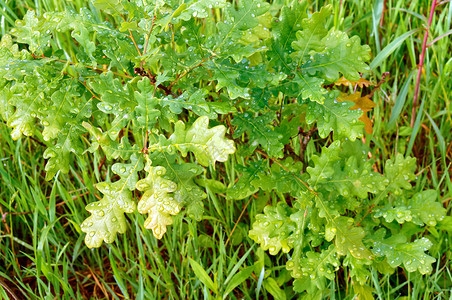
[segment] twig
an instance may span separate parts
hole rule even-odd
[[[14,292],[9,288],[8,284],[5,283],[1,277],[0,280],[0,284],[7,293],[8,294],[12,297],[11,299],[17,300],[15,299],[19,300],[21,298],[18,298]]]
[[[385,12],[387,8],[387,0],[384,0],[383,3],[383,8],[380,21],[380,25],[382,28],[384,24],[384,20]]]
[[[372,98],[375,92],[380,89],[381,85],[386,82],[386,77],[390,75],[390,73],[388,72],[384,72],[380,80],[376,86],[373,89],[366,97],[371,98]]]
[[[299,156],[303,164],[303,172],[307,171],[306,170],[307,165],[305,161],[305,154],[304,156],[307,146],[307,145],[310,140],[312,136],[318,129],[317,127],[314,127],[306,132],[304,132],[302,128],[298,127],[299,132],[299,136],[300,146]],[[301,137],[304,136],[304,138]]]
[[[424,38],[423,41],[421,53],[417,76],[413,101],[412,113],[410,125],[413,129],[415,121],[416,117],[416,108],[418,100],[419,95],[420,81],[422,74],[423,66],[427,44],[429,30],[430,30],[434,14],[437,1],[438,0],[433,0],[431,7],[428,23],[428,26],[425,32]]]
[[[250,203],[253,197],[257,198],[256,197],[255,195],[252,195],[249,200],[246,204],[242,210],[242,211],[232,230],[228,237],[227,241],[226,239],[225,248],[229,242],[231,237],[234,232],[246,209]]]

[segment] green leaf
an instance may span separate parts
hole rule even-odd
[[[184,108],[191,111],[200,116],[206,116],[210,119],[216,119],[218,116],[218,114],[226,114],[235,111],[235,108],[230,105],[230,103],[224,102],[206,102],[207,94],[207,89],[200,89],[193,91],[186,91],[181,95],[174,99],[172,96],[166,96],[158,100],[161,104],[162,108],[168,106],[171,111],[176,114],[180,114]]]
[[[137,126],[138,125],[144,129],[144,131],[148,131],[152,129],[157,122],[161,114],[160,110],[158,106],[158,100],[154,97],[155,89],[151,82],[148,78],[145,78],[139,81],[137,85],[140,91],[141,92],[135,91],[134,96],[137,101],[138,105],[135,109]]]
[[[227,194],[228,199],[234,199],[236,200],[243,199],[257,192],[258,191],[258,187],[254,185],[256,178],[259,174],[263,173],[266,167],[266,160],[261,160],[257,162],[251,162],[246,166],[237,165],[236,168],[240,175],[239,179],[233,186],[228,189]]]
[[[374,293],[375,289],[369,286],[364,284],[363,285],[355,283],[354,282],[353,287],[354,291],[358,296],[360,300],[374,300],[373,291]]]
[[[209,10],[214,9],[220,8],[224,8],[228,3],[224,0],[201,0],[199,1],[194,1],[187,5],[187,7],[181,11],[180,15],[176,17],[173,13],[173,18],[177,19],[181,19],[186,21],[192,18],[207,18],[209,15]]]
[[[327,90],[323,88],[324,80],[318,77],[310,76],[304,71],[302,72],[297,72],[296,75],[291,82],[294,83],[294,87],[297,91],[295,95],[299,100],[304,100],[309,99],[310,101],[314,101],[322,105],[324,104],[325,96]]]
[[[90,84],[94,91],[98,93],[102,102],[97,103],[99,110],[106,114],[112,114],[116,117],[112,122],[111,126],[107,132],[111,139],[116,139],[119,133],[134,116],[134,112],[137,102],[134,97],[133,91],[129,85],[123,85],[119,79],[114,77],[112,72],[107,72],[97,77],[96,80],[91,80]]]
[[[355,104],[349,101],[337,102],[337,93],[331,91],[326,97],[323,104],[316,102],[311,102],[308,104],[306,116],[306,121],[309,125],[317,121],[318,132],[321,137],[326,138],[333,130],[333,136],[335,140],[343,138],[347,138],[353,141],[363,135],[364,124],[357,119],[362,116],[362,112],[358,110],[349,110]]]
[[[45,105],[45,109],[41,109],[43,116],[39,118],[44,126],[43,135],[44,141],[48,141],[58,137],[61,130],[66,123],[72,118],[74,114],[78,113],[80,107],[84,109],[82,101],[76,101],[80,98],[80,94],[77,90],[78,87],[75,83],[75,79],[70,81],[66,80],[61,81],[61,87],[52,94],[50,98],[51,104]]]
[[[244,98],[250,98],[249,89],[246,85],[240,84],[239,79],[240,75],[240,71],[233,67],[234,65],[228,60],[230,59],[226,59],[218,62],[216,61],[211,61],[206,64],[210,69],[214,71],[213,79],[217,81],[216,88],[217,92],[224,88],[227,90],[228,95],[230,99],[235,99],[239,97]]]
[[[268,3],[258,0],[251,0],[247,1],[243,1],[237,10],[234,5],[228,4],[225,9],[225,13],[224,22],[218,22],[217,24],[218,33],[213,40],[211,45],[214,52],[220,52],[224,55],[233,57],[236,62],[240,61],[243,57],[247,57],[257,51],[250,45],[243,45],[237,46],[237,42],[244,34],[248,30],[258,26],[259,22],[258,17],[266,13],[270,5]]]
[[[335,276],[334,272],[340,267],[335,245],[331,245],[327,248],[320,252],[308,251],[303,258],[293,258],[287,262],[286,267],[296,279],[294,283],[294,290],[297,292],[308,291],[315,287],[321,289],[325,288],[325,284],[326,279],[333,280]]]
[[[145,228],[152,230],[154,235],[157,239],[161,239],[167,230],[167,226],[172,224],[173,222],[171,215],[177,215],[181,209],[181,205],[175,198],[173,194],[177,189],[177,184],[163,177],[166,173],[166,169],[160,166],[154,167],[147,165],[146,170],[148,173],[147,177],[137,182],[136,187],[139,190],[145,192],[138,203],[138,211],[142,214],[150,214],[144,223]]]
[[[441,220],[438,224],[438,229],[448,231],[452,231],[452,216],[445,216],[442,221]]]
[[[321,40],[328,34],[328,30],[327,26],[328,22],[332,15],[332,5],[328,5],[321,8],[319,12],[313,13],[311,17],[303,19],[301,24],[302,30],[296,32],[296,40],[292,44],[293,48],[297,51],[294,57],[299,57],[300,60],[302,60],[307,56],[312,55],[311,51],[318,52],[322,52],[325,48],[325,42]],[[302,64],[298,63],[298,67]]]
[[[97,184],[96,188],[105,195],[100,201],[88,204],[85,209],[93,214],[81,224],[81,230],[86,233],[85,242],[88,248],[100,247],[103,241],[107,243],[112,243],[115,239],[117,233],[124,233],[126,229],[126,223],[124,213],[131,213],[135,211],[136,204],[132,199],[132,194],[126,187],[128,182],[121,180],[113,183],[109,182],[102,182]]]
[[[360,77],[360,73],[365,73],[370,71],[369,67],[366,63],[370,58],[370,47],[366,45],[361,45],[361,41],[359,37],[355,36],[349,38],[347,33],[331,30],[322,40],[322,47],[326,50],[320,51],[313,55],[313,59],[308,60],[302,65],[302,69],[313,75],[319,75],[329,83],[337,81],[340,77],[340,72],[347,80],[358,80]],[[304,51],[304,45],[301,49],[295,46],[295,42],[294,48],[300,51]],[[299,53],[295,52],[296,57]]]
[[[45,92],[53,82],[48,82],[43,78],[39,76],[25,76],[23,84],[17,84],[12,87],[12,92],[15,94],[13,102],[15,106],[15,112],[11,115],[7,121],[7,125],[13,128],[11,135],[14,140],[18,139],[23,135],[28,136],[32,136],[36,127],[35,125],[36,119],[39,113],[39,109],[44,105],[45,97]],[[18,97],[22,98],[19,101]]]
[[[402,154],[398,153],[396,157],[392,159],[387,160],[385,164],[384,172],[384,176],[389,180],[389,186],[385,191],[392,192],[396,195],[402,195],[402,189],[409,190],[412,188],[409,181],[417,179],[414,173],[416,169],[416,159],[409,157],[405,158]]]
[[[117,15],[121,14],[122,13],[124,8],[123,7],[121,3],[123,1],[119,0],[95,0],[93,4],[97,8],[102,10],[110,14]]]
[[[416,240],[410,243],[404,235],[398,234],[392,236],[384,240],[385,230],[382,229],[374,235],[373,247],[372,252],[377,256],[386,256],[389,265],[394,268],[403,265],[409,273],[417,270],[422,274],[429,274],[432,270],[432,263],[436,261],[434,258],[424,253],[433,245],[431,241],[424,237]]]
[[[256,175],[260,178],[252,180],[252,185],[260,188],[265,191],[269,191],[273,190],[280,191],[284,191],[285,193],[289,193],[294,196],[298,196],[300,191],[306,191],[307,187],[301,178],[302,167],[302,163],[294,161],[291,157],[281,161],[277,164],[272,164],[270,170],[270,175],[264,172],[260,172]]]
[[[272,42],[271,49],[268,53],[270,57],[271,65],[277,68],[277,71],[283,71],[289,75],[291,72],[291,60],[288,53],[293,52],[292,43],[296,38],[296,32],[302,28],[302,22],[307,16],[307,2],[303,1],[302,2],[294,1],[291,6],[284,6],[282,7],[278,22],[275,23],[273,33],[275,37]]]
[[[177,203],[186,207],[188,216],[193,219],[200,221],[204,211],[202,199],[203,201],[207,196],[194,181],[195,177],[203,172],[204,170],[201,166],[191,163],[181,163],[176,160],[176,156],[164,153],[155,152],[151,157],[153,164],[164,167],[167,173],[165,177],[177,184],[177,188],[174,193],[174,197]]]
[[[384,191],[389,181],[380,174],[372,171],[372,161],[366,158],[364,147],[360,146],[361,142],[357,141],[353,143],[349,142],[341,143],[337,141],[331,144],[328,148],[323,148],[320,156],[315,155],[311,156],[314,163],[314,167],[308,167],[307,172],[312,176],[308,182],[313,186],[333,192],[334,190],[344,197],[355,196],[362,198],[367,198],[369,193],[377,194],[380,191]]]
[[[283,144],[279,140],[284,136],[274,131],[272,124],[275,118],[275,112],[268,112],[262,115],[255,117],[246,111],[244,114],[239,113],[235,115],[232,124],[237,126],[237,127],[232,137],[237,138],[246,132],[250,143],[251,147],[259,145],[272,157],[282,157]]]
[[[343,261],[343,265],[349,268],[350,273],[350,277],[353,278],[353,281],[361,284],[365,284],[371,276],[370,267],[374,262],[374,260],[360,259],[357,258],[351,255],[347,255]]]
[[[108,132],[104,132],[99,128],[95,127],[89,123],[83,121],[82,125],[91,135],[93,140],[90,147],[86,150],[92,153],[98,150],[100,146],[108,159],[117,159],[120,157],[125,160],[129,159],[132,155],[140,152],[136,144],[132,146],[126,136],[122,137],[119,143],[111,139]]]
[[[84,151],[84,147],[81,140],[81,136],[86,132],[81,123],[86,119],[91,116],[92,103],[92,99],[83,101],[79,101],[71,108],[70,113],[65,120],[64,118],[65,123],[62,128],[58,133],[57,141],[54,146],[49,146],[44,152],[43,157],[48,160],[45,167],[46,173],[46,180],[52,179],[58,171],[65,173],[69,173],[70,163],[70,153],[73,153],[77,155],[82,155]]]

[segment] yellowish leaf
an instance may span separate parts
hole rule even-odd
[[[342,77],[337,81],[336,80],[335,85],[342,85],[347,86],[351,85],[353,86],[357,85],[361,88],[363,88],[365,86],[367,87],[376,85],[374,83],[363,78],[361,78],[357,81],[350,81],[346,79],[343,77]]]
[[[376,107],[376,105],[368,96],[368,95],[361,97],[361,92],[356,92],[356,93],[345,96],[338,97],[338,101],[350,101],[355,103],[355,105],[349,109],[351,110],[355,110],[359,109],[363,111],[363,115],[358,119],[361,121],[365,124],[365,129],[366,133],[371,134],[373,133],[372,123],[368,116],[367,117],[367,112],[372,110],[372,108]]]

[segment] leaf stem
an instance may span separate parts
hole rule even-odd
[[[278,161],[270,157],[269,156],[269,155],[264,152],[260,150],[256,150],[256,152],[262,155],[268,159],[272,160],[273,162],[277,164],[283,169],[287,172],[291,172],[287,168]],[[314,190],[309,187],[309,185],[300,178],[294,174],[294,177],[304,185],[308,190],[310,192],[316,195],[317,197],[317,193]]]
[[[135,78],[127,74],[121,74],[107,69],[95,67],[88,66],[86,65],[81,65],[86,68],[87,68],[104,73],[109,72],[113,73],[115,75],[126,78],[132,79]],[[32,55],[34,59],[45,59],[53,61],[55,61],[72,65],[77,65],[77,63],[72,62],[65,60],[58,59],[44,56],[37,56],[33,54]]]
[[[146,38],[144,48],[142,55],[144,56],[146,54],[149,41],[150,37],[151,34],[154,27],[155,21],[156,19],[155,12],[154,10],[154,15],[152,20],[151,27],[147,35],[146,34]]]
[[[216,56],[217,55],[213,54],[207,58],[205,58],[195,65],[191,67],[187,70],[183,72],[180,76],[178,75],[176,79],[168,86],[168,89],[171,90],[172,86],[180,79],[185,76],[194,69],[200,66],[205,62]]]

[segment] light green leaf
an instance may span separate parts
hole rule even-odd
[[[290,215],[293,213],[293,209],[283,202],[279,202],[277,206],[266,206],[264,209],[264,214],[260,214],[256,216],[256,220],[253,224],[253,226],[249,233],[250,238],[260,245],[263,250],[268,250],[271,255],[277,255],[281,249],[285,253],[289,252],[292,248],[297,239],[293,235],[299,225],[290,219]]]
[[[161,137],[160,144],[149,145],[149,149],[152,151],[158,150],[163,151],[169,151],[171,154],[174,148],[176,148],[181,152],[184,157],[188,155],[188,151],[193,152],[198,162],[204,166],[215,165],[216,161],[224,162],[228,159],[228,155],[234,153],[235,149],[233,141],[225,139],[226,127],[221,125],[208,129],[209,120],[207,116],[203,116],[198,118],[187,130],[183,121],[178,121],[175,125],[174,132],[167,141],[164,137]]]
[[[354,257],[358,259],[372,259],[372,254],[365,246],[362,241],[365,235],[364,229],[360,227],[353,226],[354,220],[351,218],[341,216],[336,218],[328,224],[328,226],[326,230],[331,232],[336,235],[335,242],[337,249],[337,253],[340,255],[346,255],[349,253]]]
[[[115,239],[117,233],[124,233],[126,229],[126,223],[124,213],[130,213],[134,212],[136,207],[135,203],[132,199],[132,194],[126,187],[128,182],[121,180],[113,183],[109,182],[102,182],[97,184],[96,188],[105,195],[100,201],[88,204],[85,208],[93,214],[85,220],[80,226],[82,231],[86,233],[85,242],[88,248],[100,247],[103,241],[107,243],[112,243]]]
[[[128,187],[131,191],[135,190],[138,179],[138,172],[142,170],[144,166],[143,163],[143,155],[139,154],[133,154],[130,158],[130,163],[115,163],[112,167],[112,172],[120,176],[121,178],[127,182]]]
[[[154,235],[157,239],[161,239],[166,232],[167,226],[172,224],[173,222],[171,215],[177,215],[181,208],[181,204],[177,202],[173,194],[177,188],[177,184],[163,177],[166,173],[166,169],[160,166],[154,167],[147,165],[146,170],[148,173],[147,177],[137,182],[136,187],[139,190],[144,192],[138,204],[138,211],[142,214],[149,214],[149,215],[144,224],[145,228],[152,230]]]

